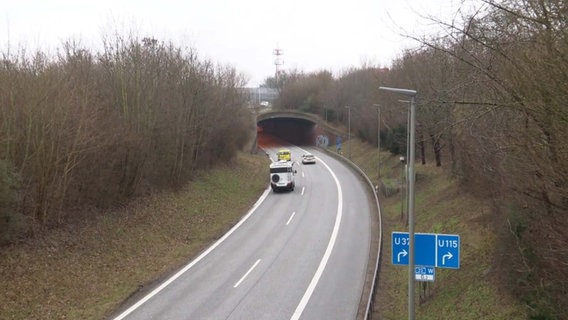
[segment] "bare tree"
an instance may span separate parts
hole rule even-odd
[[[189,179],[194,171],[231,158],[246,142],[254,128],[239,88],[244,85],[243,77],[230,67],[217,67],[213,62],[199,59],[194,50],[181,48],[154,39],[115,35],[115,38],[106,38],[103,53],[92,53],[75,43],[66,43],[54,58],[39,51],[30,56],[24,49],[16,55],[5,53],[0,67],[0,156],[14,166],[15,174],[20,178],[19,188],[21,214],[32,217],[37,230],[54,223],[64,223],[68,214],[68,208],[92,205],[109,205],[128,198],[144,190],[180,185]]]
[[[568,305],[565,285],[555,285],[568,283],[568,274],[565,269],[560,270],[556,266],[565,265],[567,254],[565,246],[559,245],[568,238],[565,214],[568,208],[568,179],[566,167],[560,163],[567,163],[568,125],[565,103],[568,90],[565,85],[568,73],[566,21],[566,7],[564,2],[551,0],[497,1],[487,0],[479,10],[463,17],[463,24],[440,22],[447,30],[444,41],[421,38],[422,44],[453,59],[453,89],[438,78],[432,82],[432,87],[440,88],[450,94],[440,96],[450,104],[448,117],[452,142],[451,152],[463,179],[472,188],[500,196],[500,201],[512,201],[525,210],[514,212],[518,225],[512,229],[521,253],[533,252],[520,258],[529,268],[521,268],[524,277],[541,280],[528,283],[522,291],[534,296],[544,284],[548,294],[533,305],[536,315],[549,314],[558,315],[566,313],[564,306]],[[421,89],[431,101],[438,101],[440,90],[429,91],[422,82]],[[551,240],[543,242],[543,236]]]

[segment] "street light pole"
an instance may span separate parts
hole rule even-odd
[[[349,141],[348,150],[348,158],[351,159],[351,135],[350,122],[351,108],[350,106],[346,106],[344,107],[348,109],[348,143]]]
[[[405,157],[401,156],[400,158],[401,166],[400,189],[401,195],[401,207],[400,211],[401,215],[401,221],[403,221],[404,217],[404,198],[406,185],[404,182],[405,161]]]
[[[378,175],[379,185],[380,183],[380,123],[381,119],[380,114],[380,104],[374,104],[375,107],[377,107],[378,122],[377,137],[378,156],[378,162],[377,166],[378,170]]]
[[[415,174],[414,170],[415,154],[415,98],[417,93],[416,90],[405,89],[386,87],[379,87],[380,90],[383,90],[402,94],[411,98],[410,111],[410,140],[406,143],[410,143],[410,150],[407,162],[408,162],[408,172],[409,186],[408,195],[409,199],[408,203],[409,245],[408,291],[408,316],[409,320],[414,320],[415,312],[415,292],[414,288],[415,258],[415,242],[414,219],[414,190]]]
[[[407,133],[406,138],[407,140],[406,153],[405,155],[407,159],[409,159],[410,147],[410,115],[411,117],[410,110],[409,110],[405,108],[407,111]],[[409,174],[408,169],[408,164],[407,164],[403,167],[405,167],[405,174],[407,178],[406,181],[406,185],[405,187],[407,191],[409,189],[408,184],[409,182],[408,178]],[[400,102],[404,103],[408,103],[410,108],[410,106],[411,100],[397,100]],[[409,198],[407,198],[407,209],[409,206]],[[408,224],[408,218],[406,223]]]

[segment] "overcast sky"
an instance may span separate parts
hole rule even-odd
[[[153,0],[0,0],[0,37],[3,53],[9,48],[21,47],[53,51],[65,40],[80,40],[83,45],[96,50],[101,47],[103,35],[108,35],[116,31],[134,30],[141,37],[151,36],[157,39],[195,48],[201,56],[219,63],[232,65],[249,78],[248,86],[258,86],[266,77],[273,76],[275,71],[273,51],[278,46],[282,51],[283,69],[295,68],[308,72],[326,69],[338,74],[349,67],[359,67],[364,62],[387,67],[406,48],[410,48],[417,45],[398,34],[403,31],[421,35],[433,27],[419,15],[430,15],[448,20],[460,8],[461,0],[304,0]]]

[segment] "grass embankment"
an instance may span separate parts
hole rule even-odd
[[[461,249],[460,270],[436,268],[435,281],[423,287],[424,283],[416,282],[416,319],[527,319],[526,311],[510,292],[504,291],[506,270],[500,270],[493,266],[498,259],[496,251],[498,241],[492,223],[492,208],[489,202],[472,196],[458,187],[457,182],[449,179],[448,169],[436,167],[431,161],[426,165],[416,164],[415,232],[433,233],[459,234],[461,238]],[[378,291],[375,301],[374,316],[380,319],[408,319],[408,268],[391,264],[391,231],[409,231],[401,219],[400,173],[402,169],[398,158],[384,153],[381,157],[381,174],[382,180],[392,194],[388,197],[380,195],[383,218],[383,236],[382,259]],[[354,142],[351,146],[352,160],[360,166],[374,182],[377,182],[377,169],[378,157],[376,149],[369,145]]]
[[[157,194],[135,201],[122,209],[105,212],[86,222],[56,230],[41,239],[0,249],[0,319],[102,319],[118,306],[120,302],[155,279],[162,277],[187,262],[228,230],[253,204],[266,186],[266,171],[257,169],[266,166],[266,157],[241,154],[236,161],[201,175],[181,191]]]
[[[149,282],[171,272],[188,261],[219,237],[247,211],[266,186],[265,171],[257,169],[266,165],[266,156],[241,155],[235,162],[202,175],[180,192],[158,194],[135,202],[123,209],[110,211],[83,224],[56,230],[42,239],[0,249],[0,319],[100,319],[116,308],[118,303]],[[503,290],[503,271],[493,267],[497,239],[491,225],[491,208],[487,202],[460,191],[444,170],[429,164],[425,166],[417,165],[416,214],[416,232],[423,232],[459,234],[462,238],[460,270],[436,269],[436,282],[430,283],[424,298],[417,295],[416,315],[418,319],[526,319],[526,311],[508,292]],[[381,174],[383,181],[394,193],[389,197],[381,197],[383,216],[383,253],[378,294],[375,300],[375,316],[381,319],[407,319],[407,269],[391,265],[390,232],[407,230],[400,218],[400,194],[398,190],[401,168],[397,158],[382,154]],[[365,171],[373,181],[377,181],[377,150],[363,143],[352,143],[351,148],[352,159]]]

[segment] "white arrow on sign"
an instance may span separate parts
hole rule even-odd
[[[404,248],[402,251],[398,253],[397,258],[398,261],[396,262],[400,262],[401,257],[401,253],[404,258],[408,253]]]
[[[443,255],[442,260],[442,265],[445,265],[445,262],[446,258],[450,259],[454,256],[450,253],[452,252],[448,252],[447,254]]]

